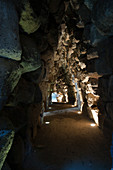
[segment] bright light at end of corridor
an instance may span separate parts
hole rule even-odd
[[[45,124],[50,124],[50,122],[45,122]]]
[[[90,126],[95,127],[97,125],[93,123],[91,124],[90,125]]]

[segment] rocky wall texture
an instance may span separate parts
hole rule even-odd
[[[17,137],[14,138],[15,142],[10,155],[9,156],[9,163],[12,167],[13,162],[10,162],[11,158],[15,155],[14,150],[19,147],[24,148],[20,155],[29,152],[31,144],[37,133],[37,126],[40,126],[40,113],[42,113],[42,104],[47,109],[49,99],[51,95],[51,92],[55,90],[63,94],[68,93],[69,103],[74,104],[75,100],[75,91],[73,79],[73,76],[82,92],[83,98],[90,118],[94,119],[97,124],[102,128],[105,118],[113,120],[113,63],[112,57],[113,41],[112,33],[113,35],[113,2],[109,0],[108,1],[94,0],[63,0],[65,1],[57,0],[38,0],[40,1],[32,0],[0,0],[0,47],[0,111],[1,109],[0,116],[4,116],[10,120],[16,130]],[[14,160],[15,167],[23,161],[18,158],[18,160]],[[17,141],[18,138],[21,144],[19,145]],[[0,165],[2,168],[3,161]],[[19,133],[22,129],[23,133]]]

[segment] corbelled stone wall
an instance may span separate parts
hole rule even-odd
[[[71,105],[76,101],[73,81],[73,77],[75,78],[78,85],[81,89],[83,98],[85,103],[84,105],[87,109],[88,115],[102,128],[105,118],[113,121],[113,62],[112,58],[113,44],[113,2],[110,0],[54,0],[0,0],[0,79],[0,121],[4,117],[12,122],[16,137],[13,133],[14,143],[9,155],[9,162],[10,166],[18,166],[21,168],[23,153],[27,154],[30,152],[31,144],[37,133],[37,126],[40,126],[40,115],[43,109],[43,105],[47,110],[48,103],[51,93],[54,89],[54,86],[63,93],[65,87],[68,88],[68,98]],[[17,160],[11,161],[14,157],[16,149],[19,156]],[[10,151],[6,141],[4,144],[4,150]],[[9,130],[9,126],[6,128],[0,126],[0,132],[3,130]],[[2,158],[3,153],[0,149],[0,161]],[[12,145],[12,139],[10,134],[8,137]],[[5,156],[0,167],[2,166],[6,156]],[[21,148],[21,153],[17,148]],[[19,139],[20,143],[17,142]]]

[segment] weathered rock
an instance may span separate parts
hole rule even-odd
[[[23,51],[23,55],[22,59],[20,63],[12,60],[1,58],[0,59],[0,68],[1,72],[0,81],[0,108],[1,110],[4,104],[5,104],[8,97],[11,93],[17,84],[21,76],[21,74],[28,72],[33,71],[39,68],[40,68],[41,64],[40,56],[37,50],[37,46],[36,45],[32,39],[30,39],[25,36],[21,37],[22,45]]]
[[[41,124],[40,119],[40,115],[42,108],[42,100],[41,102],[36,104],[37,103],[33,104],[30,104],[28,108],[28,125],[27,134],[30,141],[31,141],[36,137],[37,133],[37,128],[39,125],[39,128]]]
[[[109,64],[107,60],[103,57],[102,59],[102,57],[98,59],[95,61],[95,68],[96,72],[100,75],[108,75],[112,73],[112,68],[109,67]]]
[[[100,97],[91,93],[88,93],[87,98],[88,106],[91,107],[93,105],[97,105],[97,102],[99,98]]]
[[[34,71],[30,72],[24,74],[23,77],[27,80],[31,82],[33,82],[37,84],[41,82],[44,76],[45,70],[44,71],[44,66],[42,63],[42,66],[38,69]]]
[[[35,84],[32,82],[28,81],[23,78],[21,78],[18,83],[12,94],[12,97],[10,102],[11,102],[13,106],[20,105],[18,104],[23,104],[27,105],[31,103],[38,103],[42,101],[42,96],[41,91],[37,84]]]
[[[87,58],[88,60],[96,58],[100,57],[98,55],[98,51],[97,53],[96,49],[91,48],[87,53]]]
[[[97,47],[98,43],[106,39],[107,37],[106,36],[102,36],[98,31],[95,25],[93,24],[87,24],[84,29],[83,35],[83,39],[88,41],[91,45],[95,47],[96,45]]]
[[[6,1],[0,0],[0,54],[2,57],[11,59],[16,60],[20,60],[21,58],[21,53],[22,53],[19,41],[19,35],[18,22],[18,18],[16,10],[14,5],[12,1],[13,0],[4,0]]]
[[[109,76],[107,77],[103,77],[99,78],[98,87],[98,93],[100,96],[102,101],[106,101],[110,99],[108,99],[108,94],[109,80]]]
[[[23,7],[22,9],[21,7],[21,14],[19,23],[25,32],[29,34],[35,32],[40,26],[40,19],[41,18],[37,17],[32,8],[29,1],[27,0],[25,0],[21,2]]]
[[[113,101],[113,74],[111,77],[110,75],[108,87],[108,91],[109,101]]]
[[[91,20],[91,13],[89,9],[88,9],[86,5],[82,4],[77,12],[78,14],[81,18],[84,23],[85,24],[89,23]]]
[[[2,166],[2,170],[11,170],[9,166],[5,160],[3,167]]]
[[[102,35],[106,35],[110,36],[113,35],[113,1],[109,0],[105,1],[98,0],[95,4],[92,11],[92,18],[94,19],[92,19],[96,26],[98,30]]]
[[[18,132],[18,130],[25,126],[27,123],[27,113],[26,109],[27,111],[27,107],[28,106],[24,105],[24,108],[22,104],[18,105],[20,106],[15,106],[13,100],[11,100],[11,96],[13,98],[11,95],[9,98],[9,102],[7,102],[7,105],[2,109],[0,113],[0,117],[1,117],[3,116],[8,118],[12,122],[14,127],[15,127],[15,131]]]
[[[101,76],[105,75],[109,75],[112,74],[112,69],[111,66],[112,68],[109,58],[107,59],[106,57],[108,56],[104,56],[105,55],[103,52],[103,54],[103,57],[101,52],[101,57],[98,51],[99,58],[98,59],[94,59],[87,61],[87,71],[90,73],[96,72],[97,74]],[[104,51],[104,49],[102,50]]]
[[[98,44],[97,50],[98,52],[99,58],[96,60],[95,65],[96,70],[98,73],[99,74],[104,75],[108,75],[112,74],[113,66],[112,54],[113,48],[113,38],[111,38],[113,37],[109,38],[105,40]]]
[[[57,47],[58,39],[57,35],[58,36],[57,34],[58,32],[56,28],[52,28],[51,30],[50,28],[47,38],[48,36],[48,42],[53,48],[56,47]]]
[[[20,36],[21,40],[23,53],[22,54],[22,59],[20,64],[21,68],[21,72],[24,73],[36,70],[36,69],[40,68],[41,64],[40,55],[37,49],[37,46],[35,42],[30,38],[26,36],[22,35]]]
[[[8,159],[7,157],[8,163],[12,166],[16,166],[14,165],[21,166],[24,160],[24,143],[22,139],[19,135],[15,135],[15,137],[13,141],[13,144],[8,154]]]
[[[14,128],[12,124],[9,119],[1,117],[0,120],[0,169],[1,169],[5,160],[10,149],[11,148],[14,137]]]
[[[26,79],[21,78],[18,83],[15,89],[14,90],[12,96],[13,94],[13,98],[11,102],[12,102],[14,106],[22,103],[25,104],[33,103],[34,99],[35,91],[35,85],[31,82],[24,80]]]
[[[90,31],[90,42],[92,46],[97,46],[99,42],[104,41],[102,40],[106,39],[106,36],[102,36],[98,31],[96,28],[97,27],[93,24],[91,24]]]
[[[97,0],[84,0],[84,3],[91,11],[94,5]]]
[[[17,84],[20,78],[21,74],[20,67],[19,68],[19,63],[15,61],[10,60],[8,59],[0,58],[0,73],[1,71],[0,78],[0,110],[2,109],[3,105],[5,105],[6,102],[9,95],[10,95],[14,88]]]
[[[113,119],[113,102],[109,103],[107,103],[106,106],[107,115],[111,118],[112,121]]]

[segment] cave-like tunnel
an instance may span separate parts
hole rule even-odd
[[[113,141],[112,137],[113,125],[113,38],[113,0],[0,0],[0,170],[91,170],[109,170],[113,168],[112,160],[113,154]]]

